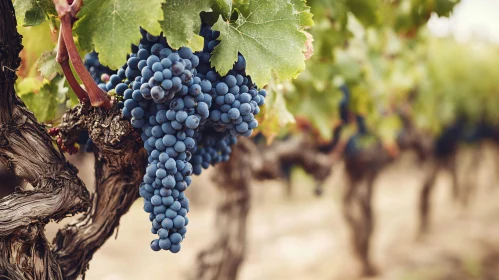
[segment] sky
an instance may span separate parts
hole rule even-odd
[[[459,41],[468,41],[472,40],[489,41],[499,44],[499,0],[461,0],[461,3],[456,6],[453,14],[450,18],[440,17],[433,15],[428,24],[428,27],[435,36],[454,36]]]

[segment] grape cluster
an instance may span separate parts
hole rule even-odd
[[[204,26],[201,31],[201,36],[205,37],[204,51],[198,54],[200,61],[199,76],[206,79],[202,84],[204,90],[208,92],[212,97],[214,101],[213,107],[210,113],[210,118],[211,122],[217,131],[229,130],[231,135],[236,136],[241,135],[246,136],[250,136],[255,128],[259,125],[255,117],[260,111],[259,106],[265,104],[266,90],[258,90],[257,86],[252,81],[250,77],[245,74],[246,62],[243,56],[239,54],[238,59],[233,68],[225,77],[221,77],[215,70],[209,66],[211,53],[218,44],[219,31],[212,31],[211,26]]]
[[[266,92],[258,90],[249,77],[244,74],[244,67],[236,63],[235,70],[223,78],[206,65],[206,57],[209,64],[210,54],[205,52],[193,53],[190,48],[183,47],[178,50],[171,49],[164,36],[154,36],[141,29],[142,37],[139,46],[134,46],[126,64],[109,78],[108,82],[99,87],[116,94],[118,101],[122,101],[122,115],[130,120],[133,127],[141,130],[141,138],[148,155],[148,165],[138,192],[144,199],[144,210],[149,213],[152,224],[152,232],[160,237],[151,242],[151,248],[156,251],[163,249],[176,253],[180,251],[182,242],[187,232],[189,201],[184,192],[192,181],[191,174],[201,174],[202,169],[220,162],[229,160],[231,150],[230,146],[235,144],[237,135],[249,136],[258,124],[254,117],[260,110],[259,106],[264,104]],[[218,98],[218,103],[213,102]],[[219,118],[214,117],[219,114]]]

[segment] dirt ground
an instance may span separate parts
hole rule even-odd
[[[439,175],[433,202],[434,212],[430,234],[416,241],[417,213],[417,198],[424,170],[413,163],[413,157],[408,155],[386,169],[376,181],[374,203],[376,226],[372,244],[372,258],[381,274],[373,279],[392,280],[430,280],[499,279],[499,189],[493,169],[492,154],[485,152],[480,169],[476,195],[468,210],[464,211],[450,199],[450,175],[443,173]],[[249,219],[249,238],[246,259],[239,276],[239,280],[284,279],[291,280],[322,279],[333,280],[358,279],[359,268],[350,250],[349,233],[341,214],[341,196],[343,188],[343,165],[339,163],[334,167],[334,174],[328,179],[323,196],[318,198],[313,195],[312,181],[300,172],[293,173],[294,191],[292,198],[285,199],[283,183],[278,181],[254,182],[252,189],[252,207]],[[213,228],[214,210],[217,194],[210,180],[213,170],[195,178],[189,192],[192,203],[187,238],[182,244],[182,251],[177,254],[150,251],[149,244],[152,238],[148,216],[142,209],[142,201],[138,200],[122,219],[116,239],[109,240],[94,256],[85,280],[170,279],[187,279],[194,271],[197,252],[209,243],[211,238],[224,229]],[[83,178],[89,186],[93,183],[91,161],[85,160],[83,164],[78,164]],[[58,225],[51,224],[46,228],[50,241],[54,235]],[[459,176],[465,176],[469,171],[461,170]]]

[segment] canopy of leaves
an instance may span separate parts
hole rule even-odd
[[[246,71],[258,85],[262,86],[268,83],[273,71],[282,79],[295,78],[305,67],[305,58],[302,52],[307,38],[301,30],[304,24],[311,25],[309,13],[302,10],[297,10],[295,5],[286,0],[277,0],[273,1],[263,0],[255,0],[249,2],[249,13],[246,17],[240,12],[236,21],[226,21],[221,15],[212,29],[220,31],[220,43],[212,53],[211,63],[222,76],[229,71],[237,60],[239,52],[246,58],[247,64]],[[303,10],[303,5],[297,7]]]
[[[114,69],[121,67],[126,59],[126,55],[130,52],[130,46],[137,43],[141,37],[139,30],[139,26],[145,29],[152,34],[159,34],[161,30],[159,22],[162,18],[162,13],[161,6],[162,0],[129,0],[125,1],[117,0],[88,0],[78,14],[79,20],[76,22],[74,31],[78,37],[78,41],[82,49],[87,52],[94,50],[99,53],[99,59],[102,64]]]
[[[421,125],[437,132],[444,126],[450,124],[458,118],[462,118],[475,123],[483,120],[496,123],[499,118],[499,86],[497,82],[497,66],[499,62],[499,50],[496,46],[461,44],[448,40],[433,40],[429,42],[427,67],[423,77],[419,94],[415,104],[415,114]]]

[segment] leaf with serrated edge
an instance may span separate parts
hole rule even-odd
[[[42,23],[46,20],[49,15],[55,15],[56,13],[54,6],[51,0],[16,0],[14,3],[14,8],[16,12],[16,16],[18,24],[23,24],[23,26],[34,26],[38,25]]]
[[[36,116],[38,121],[43,122],[50,121],[54,120],[57,112],[58,107],[65,102],[65,96],[67,92],[67,88],[64,87],[64,80],[61,75],[57,78],[55,78],[49,82],[45,82],[44,84],[37,93],[33,92],[30,92],[21,96],[26,105]]]
[[[164,32],[169,44],[172,48],[177,49],[185,45],[192,40],[193,36],[199,33],[201,23],[200,12],[205,11],[211,11],[212,0],[168,0],[162,4],[162,9],[164,20],[160,21],[161,28]]]
[[[314,23],[312,19],[313,15],[310,12],[310,8],[311,7],[307,6],[306,0],[291,0],[291,4],[293,4],[295,11],[297,14],[300,20],[300,25],[303,27],[309,26],[313,26],[315,24]]]
[[[141,37],[139,30],[139,26],[153,34],[159,34],[161,30],[158,21],[162,19],[161,4],[162,0],[129,0],[125,1],[117,0],[88,0],[78,14],[79,20],[76,22],[74,31],[78,37],[78,41],[82,49],[88,52],[94,50],[99,53],[99,59],[102,64],[114,69],[121,67],[126,60],[126,56],[130,51],[130,45],[138,43]]]
[[[260,87],[268,83],[273,71],[283,80],[294,78],[305,68],[305,58],[302,52],[307,38],[300,29],[300,18],[296,16],[294,6],[286,0],[256,0],[250,2],[249,14],[246,18],[240,13],[237,22],[225,22],[221,15],[212,29],[220,31],[220,44],[212,51],[211,64],[221,75],[225,75],[233,66],[237,59],[239,51],[246,59],[247,65],[246,72]]]
[[[57,73],[62,74],[62,68],[61,68],[59,63],[57,63],[56,58],[56,51],[45,51],[36,62],[37,67],[42,76],[50,80],[54,78]]]
[[[230,16],[232,12],[232,0],[217,0],[215,1],[214,10],[216,10],[226,18],[230,18]]]

